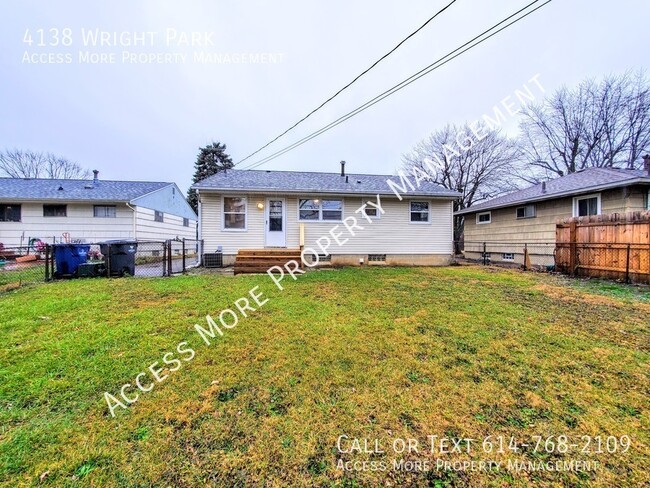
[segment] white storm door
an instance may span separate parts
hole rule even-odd
[[[286,247],[286,207],[284,198],[276,198],[268,197],[266,201],[265,230],[265,243],[266,247]]]

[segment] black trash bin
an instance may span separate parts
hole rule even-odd
[[[137,242],[125,240],[111,240],[100,243],[100,251],[104,256],[104,258],[107,263],[110,276],[124,276],[126,275],[135,276],[135,259],[137,251]]]

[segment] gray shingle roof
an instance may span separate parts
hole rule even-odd
[[[10,178],[0,178],[0,199],[23,200],[98,201],[109,201],[128,202],[136,198],[172,184],[163,182],[123,181],[99,180],[96,184],[91,180],[32,179]]]
[[[638,183],[645,183],[650,184],[650,177],[647,172],[639,170],[631,170],[611,168],[591,168],[554,179],[546,182],[546,192],[542,193],[542,183],[472,206],[472,207],[456,212],[456,215],[474,213],[478,211],[511,206],[525,203],[552,199],[595,191]]]
[[[347,174],[347,180],[338,173],[250,170],[236,170],[232,169],[209,177],[192,186],[199,190],[234,191],[258,191],[296,193],[319,193],[373,195],[378,194],[394,194],[393,190],[387,185],[387,179],[392,178],[395,183],[400,183],[399,177],[383,175],[353,174]],[[423,182],[414,190],[409,189],[406,195],[456,198],[459,194],[430,182]],[[415,184],[414,179],[410,180]]]

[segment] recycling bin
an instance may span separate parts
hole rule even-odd
[[[80,265],[86,263],[90,246],[89,244],[79,244],[63,243],[61,244],[54,244],[53,247],[54,259],[56,267],[55,276],[77,276],[78,269]]]
[[[126,275],[135,276],[135,259],[138,245],[136,241],[122,240],[111,240],[100,243],[100,251],[107,263],[109,276],[124,276]]]

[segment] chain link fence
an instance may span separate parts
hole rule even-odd
[[[189,269],[200,265],[202,240],[182,240],[152,241],[112,241],[93,243],[76,242],[51,245],[44,243],[40,246],[0,247],[0,291],[13,289],[22,285],[46,281],[76,278],[137,277],[164,277],[184,273]]]
[[[495,265],[542,271],[555,271],[555,242],[498,242],[476,241],[462,241],[455,243],[456,249],[460,249],[463,256],[467,260],[485,265]]]
[[[4,247],[0,248],[0,291],[7,289],[11,289],[26,284],[40,282],[44,281],[46,266],[46,245],[41,248],[36,248],[32,246],[25,246],[21,247]]]

